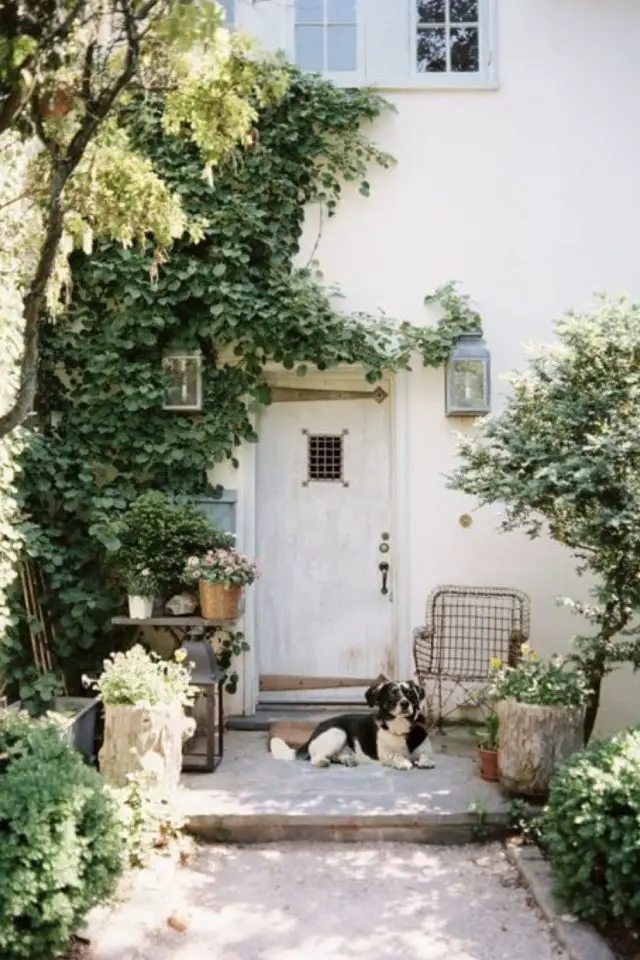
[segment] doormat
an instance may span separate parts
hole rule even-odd
[[[316,723],[311,721],[279,721],[272,724],[269,729],[269,742],[272,737],[277,737],[283,740],[291,747],[296,749],[306,743],[315,728]],[[267,749],[269,749],[269,744],[267,741]]]

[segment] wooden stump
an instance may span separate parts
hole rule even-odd
[[[544,707],[507,700],[497,703],[499,723],[499,748],[498,755],[499,779],[502,786],[510,792],[531,797],[546,797],[550,782],[557,768],[574,753],[582,749],[584,742],[583,732],[584,712],[583,708],[559,707]]]
[[[99,754],[100,771],[107,781],[117,787],[126,786],[128,774],[143,773],[148,779],[149,786],[169,793],[178,786],[181,773],[183,744],[192,734],[195,728],[195,720],[186,718],[181,704],[177,702],[170,705],[149,706],[109,705],[105,707],[104,742]]]

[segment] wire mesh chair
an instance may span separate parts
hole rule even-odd
[[[488,679],[491,659],[498,658],[512,665],[518,661],[522,644],[528,642],[530,627],[530,598],[520,590],[498,587],[472,587],[445,585],[434,589],[427,601],[425,626],[414,629],[413,649],[416,672],[425,691],[430,722],[442,729],[444,719],[454,713],[474,686]]]

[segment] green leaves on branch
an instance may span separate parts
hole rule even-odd
[[[557,325],[558,345],[534,349],[527,372],[511,377],[511,393],[505,411],[486,420],[476,436],[463,438],[460,445],[461,464],[449,479],[451,487],[476,497],[480,504],[503,504],[502,530],[522,529],[533,539],[545,532],[572,551],[579,573],[589,572],[595,578],[594,605],[572,605],[596,627],[596,636],[578,638],[578,653],[589,668],[594,694],[587,726],[591,732],[602,675],[616,663],[627,659],[640,664],[640,645],[637,636],[623,636],[640,604],[640,412],[640,304],[623,300],[603,300],[592,312],[564,317]]]

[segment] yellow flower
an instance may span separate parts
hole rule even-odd
[[[523,656],[528,656],[531,651],[529,644],[525,643],[524,642],[521,646],[520,651]]]
[[[187,656],[187,652],[183,649],[177,649],[174,655],[174,659],[179,663],[183,662]]]
[[[498,670],[503,666],[503,662],[501,658],[491,658],[490,665],[491,669]]]

